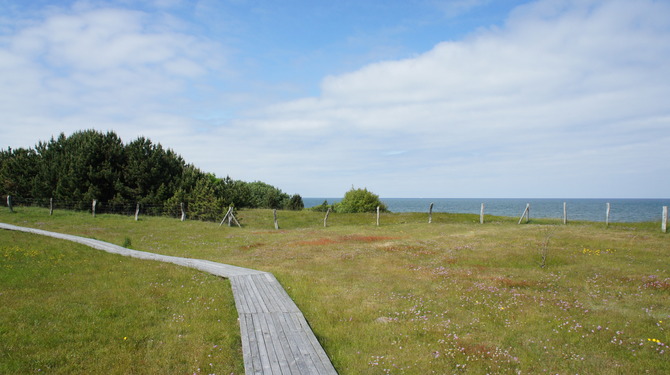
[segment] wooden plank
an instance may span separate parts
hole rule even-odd
[[[259,302],[267,309],[263,312],[281,312],[280,305],[276,303],[272,292],[268,290],[266,283],[259,279],[259,277],[263,277],[263,275],[255,275],[248,277],[253,287],[257,291],[259,300]]]
[[[268,302],[276,306],[276,311],[283,312],[295,312],[299,310],[290,297],[272,274],[267,273],[262,275],[257,275],[258,279],[258,285],[262,285],[268,296]]]
[[[313,333],[302,313],[297,314],[292,314],[293,319],[298,322],[301,332],[305,332],[305,335],[311,346],[311,353],[316,356],[315,360],[318,364],[320,374],[336,374],[331,362],[330,361],[322,347]]]
[[[255,275],[250,278],[258,290],[263,302],[268,308],[268,312],[283,312],[283,305],[281,299],[276,294],[276,293],[266,281],[265,275]]]
[[[277,318],[281,318],[285,331],[285,333],[290,344],[289,347],[291,350],[292,355],[301,374],[305,374],[316,373],[316,368],[309,361],[305,361],[303,357],[300,349],[299,340],[296,336],[297,335],[296,331],[291,329],[290,321],[291,321],[289,314],[283,314]]]
[[[253,323],[254,336],[258,344],[255,354],[252,350],[252,355],[260,361],[263,374],[272,374],[272,368],[265,347],[265,339],[259,319],[260,319],[260,314],[250,314],[251,319]]]
[[[258,289],[254,283],[252,278],[250,275],[244,277],[245,287],[247,288],[247,292],[250,300],[254,306],[255,312],[260,313],[265,313],[269,312],[268,307],[263,300],[262,296]]]
[[[286,341],[281,333],[282,329],[281,325],[277,324],[272,317],[278,313],[269,313],[267,314],[262,314],[271,336],[272,349],[276,355],[279,365],[282,374],[287,374],[291,372],[287,357],[284,351],[284,347],[288,345],[288,342]]]
[[[262,374],[262,368],[259,357],[252,354],[258,351],[258,344],[255,338],[253,323],[250,314],[238,314],[240,321],[241,338],[245,371],[246,374]]]
[[[236,277],[242,297],[244,302],[241,307],[243,308],[245,313],[256,313],[260,312],[257,309],[250,292],[249,293],[249,288],[247,284],[247,276],[240,276]]]
[[[295,356],[293,352],[295,345],[289,338],[286,332],[288,328],[283,317],[286,314],[271,314],[270,317],[277,328],[277,332],[279,336],[279,340],[281,344],[281,349],[287,362],[288,369],[287,373],[292,374],[296,374],[307,373],[301,371]]]
[[[266,357],[271,369],[271,374],[281,374],[281,366],[277,352],[275,347],[273,327],[270,327],[266,319],[267,314],[256,314],[254,321],[261,327],[260,331],[263,336],[264,347],[259,347],[261,353],[261,357]]]
[[[233,291],[233,295],[235,300],[236,309],[238,310],[238,315],[242,315],[244,314],[251,313],[246,296],[241,285],[240,280],[239,280],[241,276],[238,276],[230,278],[231,286]]]
[[[305,374],[320,374],[315,363],[314,364],[313,358],[310,354],[309,346],[307,345],[307,341],[299,328],[299,325],[296,325],[292,314],[283,314],[284,318],[286,319],[287,335],[292,343],[296,346],[293,352],[296,359],[300,364],[301,370],[303,370]]]

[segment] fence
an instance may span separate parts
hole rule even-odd
[[[27,206],[49,208],[51,215],[54,209],[91,212],[93,216],[97,214],[115,214],[133,216],[138,220],[139,215],[158,216],[166,216],[180,218],[183,222],[188,214],[188,209],[183,202],[175,205],[107,202],[99,202],[95,199],[91,202],[77,201],[56,201],[52,199],[24,199],[7,195],[6,200],[8,209],[12,212],[15,206]],[[668,211],[668,206],[662,206],[661,229],[663,233],[667,233]],[[526,223],[530,222],[531,206],[528,202],[517,224],[522,224],[525,217]],[[604,222],[607,227],[610,223],[611,204],[606,202]],[[563,201],[563,224],[568,225],[568,214],[567,203]],[[481,202],[480,217],[480,224],[485,224],[485,205]],[[429,203],[428,212],[428,223],[433,223],[433,203]],[[273,210],[273,216],[275,229],[279,229],[277,210]],[[380,226],[380,207],[376,209],[376,225]],[[327,226],[328,217],[331,211],[329,207],[323,220],[323,226]],[[234,218],[231,206],[225,216],[224,220],[228,217]]]
[[[52,214],[54,210],[84,211],[99,214],[115,214],[131,216],[147,215],[150,216],[168,216],[178,218],[181,214],[180,205],[168,206],[164,204],[152,204],[103,202],[95,200],[91,201],[64,201],[52,199],[28,199],[11,196],[7,196],[7,204],[11,212],[14,207],[21,206],[48,208]]]

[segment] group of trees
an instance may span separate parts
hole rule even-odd
[[[259,181],[249,182],[234,180],[229,177],[219,178],[212,174],[206,173],[187,163],[170,149],[166,149],[143,137],[126,144],[113,132],[104,133],[93,130],[78,131],[67,137],[61,133],[59,137],[46,142],[40,142],[33,148],[0,150],[0,195],[11,195],[21,199],[66,201],[75,203],[75,208],[84,209],[94,198],[104,205],[132,205],[139,203],[160,213],[177,214],[184,203],[190,218],[215,221],[231,205],[244,208],[303,209],[303,203],[300,195],[290,196],[277,188]]]

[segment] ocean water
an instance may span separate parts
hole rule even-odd
[[[610,222],[630,222],[661,221],[663,206],[670,206],[670,199],[544,199],[460,198],[381,198],[391,212],[428,212],[430,203],[434,203],[433,212],[467,213],[479,215],[482,202],[485,206],[485,215],[491,215],[513,217],[521,217],[528,202],[530,206],[530,217],[563,219],[563,203],[566,201],[568,220],[604,222],[606,218],[606,204],[610,202]],[[329,204],[339,202],[342,198],[302,198],[306,208],[319,205],[327,200]]]

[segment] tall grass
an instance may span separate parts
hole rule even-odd
[[[323,213],[279,211],[280,230],[274,230],[271,210],[239,211],[243,228],[218,227],[218,223],[195,222],[153,217],[136,222],[129,217],[100,215],[94,219],[87,215],[56,211],[51,218],[46,210],[17,208],[17,213],[0,212],[0,221],[88,236],[119,244],[130,238],[133,248],[171,255],[195,257],[273,272],[299,305],[340,374],[519,373],[658,373],[670,373],[668,325],[670,321],[670,237],[660,232],[656,223],[612,224],[607,228],[600,223],[574,223],[564,226],[557,220],[532,220],[530,224],[516,225],[516,219],[491,217],[481,226],[477,215],[433,214],[433,224],[427,224],[427,214],[384,214],[378,228],[373,214],[330,214],[327,228],[323,227]],[[235,334],[238,326],[227,324],[219,329]]]
[[[229,283],[216,277],[171,265],[131,259],[96,251],[83,246],[29,234],[0,231],[0,374],[48,373],[81,374],[236,373],[242,373],[241,347],[234,306]]]

